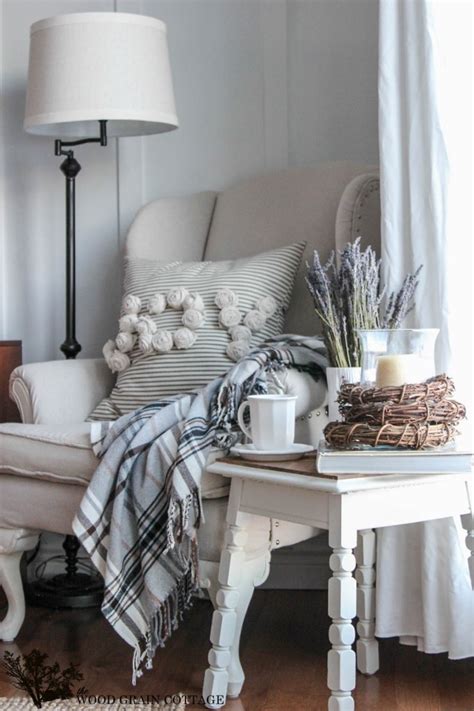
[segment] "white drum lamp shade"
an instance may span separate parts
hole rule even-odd
[[[26,110],[24,126],[27,132],[43,135],[79,139],[97,133],[97,120],[107,120],[107,136],[132,136],[165,132],[178,127],[168,50],[166,25],[160,20],[146,16],[113,12],[67,14],[39,21],[32,25],[31,31]]]

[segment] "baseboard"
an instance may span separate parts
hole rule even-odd
[[[328,581],[330,576],[329,561],[330,550],[328,544],[327,535],[323,534],[315,538],[273,552],[272,557],[270,574],[267,580],[261,587],[267,589],[300,589],[323,590],[327,589]]]
[[[328,562],[330,553],[326,533],[295,545],[276,550],[272,554],[271,569],[269,577],[261,587],[267,589],[299,589],[322,590],[326,589],[330,573]],[[64,537],[58,534],[44,533],[41,538],[41,544],[38,554],[27,570],[27,578],[30,582],[34,577],[34,572],[38,565],[51,558],[64,555],[62,544]],[[48,563],[46,573],[47,577],[64,572],[64,561],[59,558]],[[79,556],[87,558],[85,551],[81,550]]]

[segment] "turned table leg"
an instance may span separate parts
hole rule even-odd
[[[375,638],[375,577],[376,537],[375,531],[371,529],[359,531],[358,538],[358,545],[356,551],[356,557],[357,567],[355,575],[357,583],[357,615],[359,619],[357,626],[359,637],[356,645],[357,655],[357,667],[360,672],[366,674],[374,674],[379,668],[379,655],[378,642]]]
[[[328,613],[332,621],[329,630],[329,639],[332,646],[328,653],[328,686],[331,692],[328,704],[328,711],[353,711],[355,707],[351,692],[355,688],[356,676],[356,656],[352,646],[355,639],[355,631],[352,621],[356,614],[356,581],[352,574],[356,563],[352,550],[356,547],[357,533],[345,525],[342,513],[340,497],[334,497],[330,507],[329,543],[332,549],[329,563],[332,574],[328,586]]]
[[[227,517],[227,528],[225,536],[225,546],[221,555],[218,579],[220,586],[216,596],[217,608],[213,614],[210,638],[212,646],[208,656],[209,666],[205,673],[203,688],[203,696],[207,708],[218,709],[225,705],[226,700],[228,681],[228,669],[231,662],[231,652],[237,628],[237,614],[236,610],[239,599],[239,588],[241,580],[241,573],[245,560],[244,546],[248,537],[244,528],[241,524],[245,515],[238,512],[238,501],[239,497],[236,490],[240,491],[240,482],[234,478],[232,482],[232,488]]]

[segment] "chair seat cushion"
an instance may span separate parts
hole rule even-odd
[[[99,462],[91,448],[90,441],[90,423],[80,423],[73,425],[44,425],[9,423],[0,425],[0,474],[6,474],[71,485],[80,485],[87,486]],[[205,472],[202,483],[202,497],[207,498],[216,498],[227,495],[229,487],[228,480],[221,476]]]

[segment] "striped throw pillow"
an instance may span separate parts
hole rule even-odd
[[[125,358],[117,351],[119,364],[126,360],[130,364],[119,373],[111,394],[98,405],[88,419],[93,420],[107,420],[114,419],[137,408],[165,397],[203,387],[215,378],[225,373],[241,353],[239,349],[229,357],[229,345],[233,339],[230,328],[223,326],[220,308],[215,302],[218,293],[228,289],[237,298],[242,324],[253,326],[247,342],[251,349],[262,342],[281,333],[305,243],[301,242],[251,257],[231,261],[183,263],[179,262],[167,263],[144,259],[128,258],[125,263],[124,294],[138,297],[140,306],[137,318],[153,319],[153,329],[165,330],[173,336],[183,325],[183,310],[168,307],[160,313],[150,313],[149,307],[158,293],[165,298],[171,289],[181,288],[192,294],[199,294],[204,308],[204,322],[194,332],[195,341],[191,347],[179,349],[174,347],[166,352],[156,352],[152,347],[145,352],[137,334],[132,335],[134,345],[126,349]],[[274,304],[264,319],[254,318],[257,305]],[[109,348],[123,345],[120,339],[110,343]],[[122,304],[121,318],[126,315]]]

